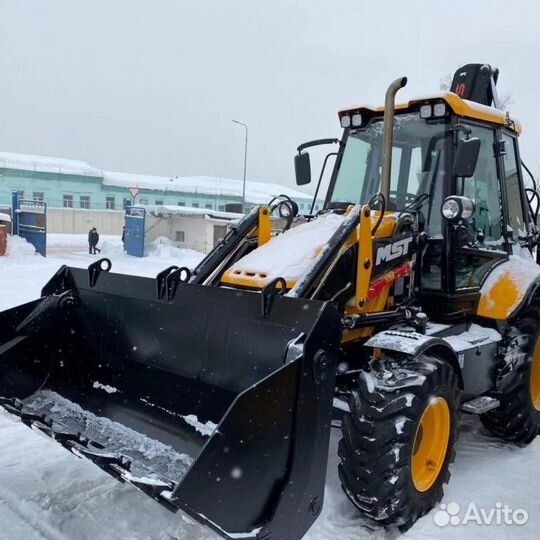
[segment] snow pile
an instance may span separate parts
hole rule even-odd
[[[101,249],[100,256],[105,257],[112,258],[117,257],[121,257],[125,256],[124,246],[121,239],[115,238],[110,238],[112,239],[105,240],[97,247]]]
[[[179,247],[179,244],[165,237],[159,237],[145,246],[145,256],[157,259],[177,259],[179,262],[178,266],[186,266],[190,268],[198,264],[204,255],[197,251],[190,249]]]
[[[0,212],[0,222],[5,222],[9,223],[11,222],[11,218],[9,214],[4,213]]]
[[[63,428],[67,427],[70,431],[82,433],[92,441],[103,445],[107,452],[128,457],[134,460],[138,465],[170,480],[179,481],[187,471],[193,460],[190,456],[176,452],[173,448],[104,417],[97,416],[83,409],[76,404],[49,390],[43,390],[36,393],[30,398],[24,401],[25,406],[40,415],[44,414],[53,419],[53,425],[58,422]]]
[[[178,266],[185,266],[192,268],[197,265],[204,256],[204,254],[194,250],[180,247],[178,243],[171,240],[165,237],[159,237],[146,245],[144,255],[156,261],[162,260],[174,263]],[[111,258],[125,258],[133,260],[133,258],[125,254],[124,246],[120,238],[111,238],[101,243],[101,252],[99,256]]]
[[[304,276],[329,240],[343,222],[346,217],[336,214],[323,215],[312,221],[293,228],[274,238],[269,242],[254,250],[234,264],[232,270],[233,274],[242,273],[263,275],[270,277],[282,277],[288,281],[295,281]]]
[[[14,235],[8,235],[7,246],[7,255],[13,258],[23,258],[31,256],[38,255],[34,247],[28,242],[24,238]]]

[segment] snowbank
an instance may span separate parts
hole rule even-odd
[[[21,237],[12,235],[8,235],[7,246],[7,255],[12,258],[22,258],[32,256],[40,256],[36,252],[35,248],[31,244]]]
[[[164,237],[160,237],[145,246],[145,258],[147,257],[156,260],[165,260],[169,261],[174,260],[177,266],[186,266],[190,268],[196,266],[205,255],[195,250],[178,247],[178,243]],[[134,258],[125,254],[123,244],[119,238],[105,240],[101,245],[101,257],[118,258],[126,257],[133,260]]]
[[[185,266],[191,267],[191,265],[196,265],[201,260],[202,256],[200,252],[190,249],[182,248],[175,242],[164,237],[159,237],[145,247],[145,256],[160,259],[169,259],[174,258],[179,260]]]

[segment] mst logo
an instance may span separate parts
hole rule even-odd
[[[409,247],[414,237],[411,236],[383,246],[379,247],[377,251],[376,261],[376,265],[378,265],[382,262],[387,261],[391,261],[400,257],[408,253]]]

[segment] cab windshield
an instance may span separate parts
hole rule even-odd
[[[429,120],[421,119],[418,113],[408,113],[395,116],[390,193],[387,210],[401,210],[418,201],[416,209],[425,208],[427,221],[432,232],[441,232],[441,219],[439,210],[442,203],[445,159],[445,141],[448,123],[444,120]],[[382,162],[382,148],[383,118],[372,120],[365,128],[351,129],[347,138],[338,171],[328,196],[328,207],[335,207],[350,204],[367,203],[380,189]]]

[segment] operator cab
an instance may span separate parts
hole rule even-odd
[[[325,208],[339,212],[354,204],[368,204],[392,216],[415,215],[417,222],[420,255],[417,259],[416,287],[429,315],[437,319],[452,320],[474,315],[480,296],[480,288],[490,269],[517,251],[527,249],[536,233],[535,214],[525,194],[517,140],[522,128],[506,114],[490,104],[498,105],[495,87],[498,71],[486,65],[470,64],[457,71],[452,84],[453,91],[410,101],[395,107],[390,184],[386,200],[373,204],[373,198],[381,189],[384,109],[362,106],[340,111],[339,118],[344,130],[325,201]],[[300,174],[307,169],[296,164],[298,184],[306,183]],[[301,151],[296,157],[297,163],[305,160]]]

